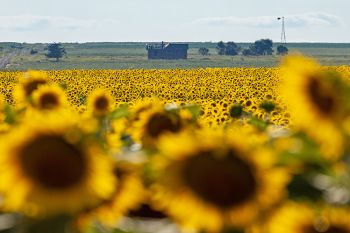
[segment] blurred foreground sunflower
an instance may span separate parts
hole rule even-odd
[[[266,225],[257,227],[251,233],[323,233],[350,233],[350,225],[349,218],[350,210],[347,208],[333,207],[311,206],[310,204],[294,203],[290,202],[281,207],[279,210],[274,213]]]
[[[114,104],[115,104],[112,96],[109,92],[109,90],[101,89],[95,89],[88,97],[87,104],[87,108],[91,115],[98,116],[104,116],[114,109]]]
[[[152,103],[149,100],[142,104],[138,104],[137,107],[131,109],[131,116],[129,125],[130,125],[129,131],[132,136],[136,141],[140,141],[147,146],[154,146],[155,144],[162,135],[170,133],[170,134],[174,134],[178,133],[191,126],[196,127],[195,121],[190,111],[187,109],[182,108],[176,105],[170,105],[166,106],[158,100],[154,99]]]
[[[7,117],[6,110],[7,104],[2,94],[0,94],[0,134],[5,133],[10,129],[10,126],[7,121],[6,123]]]
[[[283,83],[281,86],[281,93],[284,97],[285,101],[290,109],[295,122],[296,126],[306,131],[308,135],[312,137],[315,141],[321,145],[321,150],[330,158],[336,158],[342,153],[344,141],[340,128],[348,112],[348,102],[346,101],[349,93],[346,83],[336,74],[322,71],[320,66],[311,59],[298,56],[286,58],[282,67],[283,77]]]
[[[14,96],[16,104],[20,107],[22,106],[20,105],[26,105],[30,100],[31,96],[36,89],[40,86],[48,83],[49,81],[47,74],[43,71],[36,71],[32,70],[24,74],[24,77],[20,78],[18,83],[14,90]]]
[[[93,208],[83,211],[78,217],[78,223],[80,226],[80,228],[84,228],[96,220],[105,225],[113,227],[117,224],[121,217],[127,214],[130,210],[135,208],[139,206],[141,202],[145,199],[145,190],[141,176],[139,171],[141,170],[139,166],[128,162],[118,162],[115,166],[114,170],[114,174],[118,180],[118,184],[116,189],[112,196],[99,204],[99,205]]]
[[[33,217],[60,214],[72,214],[83,209],[95,206],[101,201],[110,197],[116,186],[116,179],[113,173],[113,167],[111,162],[96,143],[86,138],[83,131],[77,127],[77,119],[71,114],[57,116],[56,114],[45,114],[45,116],[37,115],[31,115],[30,119],[25,120],[23,124],[14,129],[1,141],[0,148],[1,153],[0,164],[0,190],[4,195],[4,210],[20,212]]]
[[[195,134],[182,133],[177,136],[169,135],[161,139],[160,144],[161,155],[154,158],[153,163],[158,174],[156,181],[151,187],[151,191],[159,208],[164,208],[171,218],[175,220],[186,229],[195,230],[205,230],[209,232],[217,232],[225,226],[230,226],[242,228],[250,224],[260,216],[266,210],[272,207],[284,197],[285,193],[284,188],[289,179],[285,170],[273,167],[274,159],[270,153],[263,149],[256,151],[251,151],[248,145],[249,136],[235,133],[223,133],[208,130],[199,132]]]
[[[33,104],[37,109],[42,110],[52,110],[62,108],[68,106],[66,97],[64,91],[58,86],[54,85],[48,86],[50,85],[43,85],[37,88],[37,90],[33,92]]]

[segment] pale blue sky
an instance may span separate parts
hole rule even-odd
[[[281,22],[276,20],[276,16],[285,16],[287,41],[292,42],[350,42],[350,0],[287,0],[283,1],[273,0],[157,0],[64,0],[57,1],[43,0],[0,0],[0,41],[35,42],[76,42],[101,41],[220,41],[250,42],[262,38],[271,38],[276,42],[280,40]]]

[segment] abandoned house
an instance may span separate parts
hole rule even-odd
[[[147,43],[146,48],[148,52],[148,59],[187,59],[187,51],[189,47],[188,44],[182,43],[167,43],[161,42],[163,43],[155,44],[148,44]]]

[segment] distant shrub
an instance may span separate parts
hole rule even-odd
[[[253,55],[258,55],[256,56],[265,55],[272,55],[273,51],[272,46],[273,48],[273,41],[270,39],[262,39],[255,41],[253,45],[252,43],[247,49],[243,50],[242,54],[246,56]]]
[[[219,41],[221,42],[218,42],[216,48],[218,52],[218,55],[228,55],[233,56],[238,55],[238,54],[241,49],[236,43],[231,41],[232,42],[227,42],[226,45],[223,41]]]
[[[254,52],[255,51],[253,51],[249,48],[245,49],[243,49],[242,54],[242,55],[247,56],[251,56],[255,55]]]
[[[55,58],[56,60],[57,61],[65,55],[66,55],[66,52],[61,43],[52,43],[47,46],[47,49],[48,53],[46,55],[47,58]]]
[[[198,51],[200,55],[205,56],[209,55],[209,49],[204,47],[201,47],[201,49],[200,47]]]
[[[37,54],[39,52],[35,49],[31,49],[30,52],[31,55]]]
[[[288,50],[289,51],[287,47],[283,45],[279,45],[277,48],[277,55],[284,55],[288,54]]]

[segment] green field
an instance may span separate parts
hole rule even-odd
[[[251,56],[249,57],[240,55],[236,56],[221,56],[217,55],[215,47],[217,43],[189,43],[188,60],[148,60],[145,47],[146,43],[136,42],[117,42],[99,43],[67,43],[63,44],[67,53],[67,57],[58,62],[46,59],[45,54],[47,51],[45,50],[46,44],[10,43],[0,43],[0,59],[5,57],[12,53],[11,62],[7,65],[0,68],[2,70],[17,70],[40,69],[44,70],[59,69],[161,69],[215,67],[271,67],[279,64],[281,57],[276,55],[268,56]],[[301,53],[316,58],[322,65],[350,65],[350,44],[346,43],[291,43],[287,45],[291,53]],[[203,47],[209,48],[210,56],[202,56],[198,54],[198,48]],[[243,48],[247,48],[249,43],[237,43]],[[31,49],[35,49],[39,52],[34,55],[29,54]],[[275,52],[278,44],[273,45]]]

